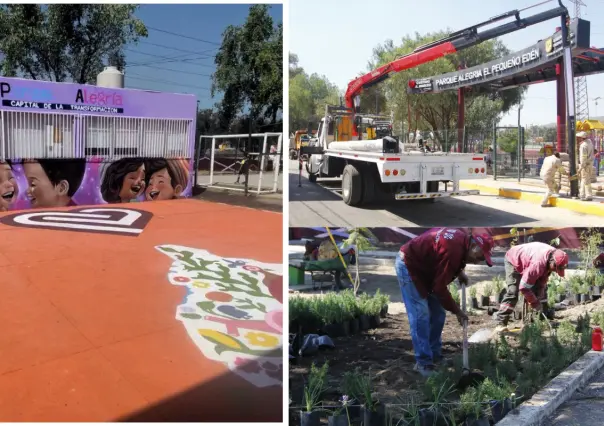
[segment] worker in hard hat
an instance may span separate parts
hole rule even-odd
[[[592,190],[591,183],[593,167],[595,156],[594,147],[586,132],[582,131],[576,134],[577,143],[579,146],[579,158],[578,173],[580,180],[580,196],[581,200],[588,201],[592,201]]]
[[[546,186],[546,191],[541,204],[542,207],[550,207],[549,198],[553,195],[558,193],[555,182],[556,173],[564,174],[570,176],[569,174],[563,166],[560,158],[560,154],[557,152],[544,158],[540,172],[540,176],[543,180]]]
[[[504,262],[507,289],[499,308],[494,317],[498,324],[496,332],[507,332],[507,326],[518,300],[519,292],[523,294],[525,301],[535,310],[541,313],[543,301],[547,301],[546,291],[548,279],[552,272],[556,272],[561,277],[565,277],[565,270],[568,265],[568,255],[563,251],[547,244],[540,242],[532,242],[513,246],[505,255]]]
[[[435,371],[435,365],[442,361],[442,331],[445,323],[446,311],[452,312],[462,325],[468,318],[451,296],[448,287],[456,278],[467,286],[468,278],[464,271],[466,264],[475,264],[485,261],[488,266],[492,266],[491,254],[494,243],[489,235],[473,235],[459,229],[441,228],[428,231],[414,238],[401,247],[395,263],[395,268],[410,326],[413,347],[416,361],[415,370],[425,377],[432,375]]]
[[[600,253],[593,261],[593,264],[594,268],[598,269],[598,271],[602,274],[604,274],[604,253]]]

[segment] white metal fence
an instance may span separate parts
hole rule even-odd
[[[102,157],[108,161],[126,157],[192,158],[191,140],[194,132],[193,120],[112,116],[1,110],[0,115],[1,132],[0,149],[0,160],[11,159],[24,159]]]
[[[245,191],[245,176],[239,176],[239,171],[247,149],[250,135],[246,134],[237,134],[233,135],[204,135],[200,136],[197,152],[197,183],[202,186],[239,191]],[[282,178],[280,174],[282,165],[283,133],[256,133],[251,135],[252,141],[247,161],[250,163],[248,188],[259,194],[279,192],[282,188]]]

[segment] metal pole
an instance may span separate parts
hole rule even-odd
[[[212,186],[213,182],[214,163],[215,153],[215,146],[216,138],[213,137],[212,140],[211,154],[210,165],[210,177],[209,186]]]
[[[251,150],[252,132],[252,117],[250,112],[250,115],[248,119],[248,140],[246,153],[247,155],[246,161],[250,161],[250,159],[249,154]],[[248,164],[245,171],[245,193],[244,191],[245,196],[248,196],[249,184],[249,169],[250,165],[248,162]]]
[[[493,125],[493,172],[494,180],[497,180],[497,124],[494,120]]]
[[[563,57],[564,72],[566,100],[566,108],[567,118],[566,122],[567,130],[567,139],[569,158],[570,173],[572,177],[577,174],[576,165],[576,137],[575,98],[573,72],[572,56],[569,38],[569,34],[567,24],[568,15],[561,16],[561,29],[562,35]],[[570,180],[570,189],[571,197],[578,197],[579,193],[578,188],[578,180]]]
[[[280,168],[282,156],[283,136],[281,133],[278,137],[276,158],[277,156],[276,167],[273,163],[274,180],[273,185],[273,192],[277,193],[278,189],[278,180],[280,172]]]
[[[521,178],[521,151],[520,153],[521,145],[521,139],[522,135],[521,124],[521,113],[522,105],[519,105],[518,110],[518,130],[517,151],[517,156],[516,160],[517,164],[517,175],[518,181],[520,184]]]
[[[263,179],[265,160],[265,155],[267,144],[268,135],[266,134],[265,133],[264,137],[261,154],[260,165],[259,180],[258,185],[257,194],[260,194],[261,191],[262,177]]]

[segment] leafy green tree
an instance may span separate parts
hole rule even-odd
[[[0,64],[3,75],[62,82],[91,83],[95,81],[97,75],[107,64],[123,68],[125,64],[123,47],[148,35],[144,23],[133,15],[138,5],[118,4],[56,4],[46,5],[32,4],[12,4],[0,6],[0,50],[3,54]]]
[[[406,123],[406,129],[433,130],[438,143],[443,143],[443,130],[455,129],[457,125],[457,91],[447,91],[439,94],[411,95],[407,94],[407,84],[409,80],[438,75],[458,70],[461,66],[472,67],[509,54],[509,50],[498,40],[485,42],[456,54],[447,56],[418,66],[394,75],[383,83],[389,111],[393,110],[395,121]],[[521,101],[525,88],[510,89],[496,93],[486,93],[474,88],[466,93],[466,128],[488,128],[512,107]],[[375,48],[370,63],[372,69],[392,61],[399,57],[410,53],[418,47],[446,36],[446,31],[423,35],[417,34],[413,37],[405,36],[399,46],[389,40]],[[362,110],[370,110],[375,107],[361,105]],[[408,107],[411,111],[411,123],[408,122]]]
[[[219,105],[220,112],[226,122],[231,123],[238,113],[248,109],[253,121],[261,117],[269,118],[272,124],[276,122],[278,114],[283,108],[283,76],[282,67],[283,61],[282,24],[275,25],[269,13],[269,5],[251,5],[246,22],[240,26],[229,26],[224,32],[221,46],[215,58],[216,70],[212,77],[212,97],[218,92],[223,92],[223,98]]]
[[[324,76],[316,74],[308,75],[298,64],[298,59],[296,55],[290,53],[289,57],[290,61],[289,106],[290,124],[290,132],[299,129],[306,129],[311,122],[313,128],[324,114],[326,104],[339,104],[340,93],[339,89]],[[291,73],[293,69],[293,77]]]

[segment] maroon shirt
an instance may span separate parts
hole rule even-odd
[[[406,243],[400,249],[404,255],[404,260],[410,275],[421,297],[425,298],[430,294],[434,294],[439,300],[444,309],[454,313],[459,309],[447,288],[463,270],[466,265],[465,259],[470,245],[470,235],[460,229],[446,228],[438,228],[426,232]]]

